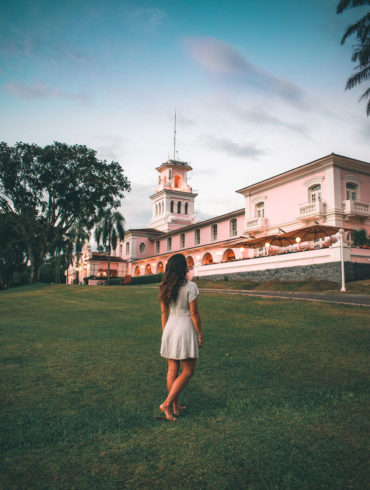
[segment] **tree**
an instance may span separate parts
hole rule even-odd
[[[358,229],[360,230],[356,230],[352,231],[352,237],[353,243],[355,246],[359,246],[370,245],[370,237],[367,236],[367,233],[365,229]]]
[[[354,46],[352,57],[352,61],[359,64],[355,68],[354,74],[347,80],[345,89],[350,89],[369,79],[370,73],[370,12],[367,12],[360,20],[348,27],[341,40],[341,44],[344,44],[348,37],[355,35],[357,39],[357,42]],[[370,5],[370,0],[341,0],[337,7],[337,14],[341,14],[345,9],[361,6]],[[366,112],[368,117],[370,113],[370,87],[361,95],[360,100],[368,100]]]
[[[18,229],[26,244],[28,257],[31,265],[31,283],[38,280],[40,267],[47,255],[53,253],[61,240],[78,222],[88,230],[93,228],[97,215],[108,206],[117,206],[124,196],[124,192],[130,190],[130,184],[119,164],[113,161],[108,163],[104,160],[98,160],[95,151],[82,145],[69,145],[57,142],[42,148],[34,144],[18,143],[12,147],[3,142],[0,145],[0,210],[18,217]]]
[[[26,246],[18,230],[17,218],[11,214],[0,213],[0,288],[4,288],[9,286],[15,282],[19,282],[22,274],[26,270],[27,264]]]
[[[108,254],[108,268],[107,279],[109,282],[110,276],[111,250],[116,249],[118,240],[121,241],[124,239],[124,218],[118,211],[114,211],[113,207],[108,207],[99,213],[94,235],[98,246],[102,245],[106,250]]]

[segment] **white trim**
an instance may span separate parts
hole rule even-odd
[[[324,176],[318,176],[305,181],[303,185],[308,189],[313,186],[318,184],[322,185],[323,182],[325,178]]]

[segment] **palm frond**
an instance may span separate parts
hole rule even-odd
[[[365,5],[370,5],[370,0],[341,0],[338,5],[337,7],[336,14],[340,14],[345,10],[349,8],[352,8]]]
[[[347,90],[349,90],[353,88],[357,85],[364,81],[369,77],[370,71],[370,66],[368,66],[368,67],[356,73],[355,73],[347,80],[345,88]]]

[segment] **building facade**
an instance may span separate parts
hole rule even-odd
[[[370,235],[370,163],[332,154],[236,191],[241,195],[241,209],[197,223],[194,211],[195,195],[187,182],[187,175],[191,168],[186,162],[169,160],[158,167],[159,176],[157,188],[152,196],[152,218],[148,229],[131,229],[126,232],[124,241],[117,246],[114,255],[127,264],[127,272],[134,276],[162,272],[170,256],[181,251],[186,257],[189,267],[197,277],[269,279],[273,278],[296,279],[312,277],[339,280],[340,272],[338,266],[343,256],[348,280],[370,276],[370,249],[353,247],[351,241],[351,231],[363,229]],[[313,237],[305,238],[304,231],[310,230],[314,225],[321,232]],[[344,230],[342,236],[338,230]]]

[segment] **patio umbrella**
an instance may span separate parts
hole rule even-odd
[[[295,230],[287,233],[283,235],[283,237],[294,241],[297,237],[301,238],[302,242],[312,241],[316,240],[320,238],[331,236],[337,233],[339,229],[339,227],[324,225],[316,224],[310,226]]]
[[[295,243],[294,239],[286,239],[281,235],[276,235],[272,235],[264,236],[243,241],[236,244],[234,246],[244,247],[251,248],[259,248],[265,246],[266,243],[269,243],[270,245],[274,245],[282,247]]]

